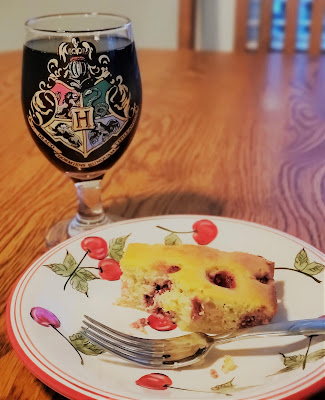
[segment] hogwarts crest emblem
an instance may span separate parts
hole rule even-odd
[[[131,103],[131,92],[124,82],[121,75],[113,76],[110,71],[110,57],[106,54],[97,54],[95,46],[91,43],[73,37],[71,42],[61,43],[58,48],[58,57],[50,59],[47,65],[48,77],[39,83],[39,90],[33,95],[28,115],[28,122],[33,130],[41,140],[53,149],[57,157],[66,162],[71,163],[71,157],[64,157],[64,151],[56,151],[57,147],[54,143],[60,142],[66,148],[81,155],[85,161],[76,163],[81,169],[90,165],[86,158],[110,140],[111,150],[103,157],[108,158],[132,129],[138,114],[139,107],[135,102]],[[92,156],[92,163],[96,162]],[[99,154],[102,159],[103,154]]]

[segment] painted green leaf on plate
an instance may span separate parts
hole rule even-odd
[[[84,354],[94,356],[104,353],[104,350],[100,347],[95,344],[91,343],[82,333],[77,333],[69,337],[70,341],[72,344],[76,349]]]
[[[74,270],[77,265],[77,263],[74,257],[67,251],[65,258],[63,262],[63,263],[67,268],[71,270],[71,273]]]
[[[303,355],[299,354],[299,355],[290,356],[286,356],[282,355],[283,357],[283,362],[285,366],[286,367],[282,369],[275,373],[274,375],[278,374],[292,371],[297,369],[303,366],[305,355]],[[311,353],[307,356],[306,363],[313,362],[317,361],[325,357],[325,349],[321,349]]]
[[[110,240],[109,243],[109,254],[111,258],[118,262],[120,261],[124,253],[124,249],[127,238],[131,235],[127,235],[127,236],[115,238]]]
[[[320,273],[324,270],[325,266],[323,264],[315,262],[312,262],[308,264],[303,271],[304,272],[310,275],[316,275]]]
[[[307,357],[307,363],[310,362],[314,362],[319,360],[325,357],[325,349],[321,349],[316,351],[312,353],[310,353]]]
[[[71,286],[76,290],[87,295],[88,297],[88,283],[84,279],[79,276],[75,274],[74,274],[70,281]]]
[[[235,387],[233,384],[234,377],[233,379],[229,381],[222,384],[217,385],[211,388],[212,391],[216,391],[221,392],[225,390],[230,390]]]
[[[66,267],[64,264],[55,263],[55,264],[44,265],[47,267],[57,274],[58,275],[63,277],[67,277],[70,276],[70,272]]]
[[[238,387],[233,384],[234,377],[233,379],[229,381],[219,385],[217,385],[211,388],[211,390],[217,393],[224,394],[228,396],[231,396],[231,393],[240,391],[251,388],[255,387],[257,386],[252,386]]]
[[[273,374],[274,375],[292,371],[302,367],[304,360],[305,356],[300,354],[301,355],[289,356],[284,356],[282,353],[283,358],[283,362],[285,366],[286,367],[282,369]]]
[[[100,278],[84,268],[79,268],[75,273],[77,276],[86,281],[90,281],[96,279],[100,279]]]
[[[295,261],[294,266],[297,270],[302,271],[306,270],[305,269],[309,263],[309,259],[305,249],[302,249],[297,255],[295,258]]]
[[[178,235],[174,233],[170,233],[172,234],[167,235],[164,240],[165,245],[177,245],[182,244],[182,242]]]
[[[46,265],[45,266],[49,268],[58,275],[64,277],[68,277],[73,272],[77,265],[77,263],[73,256],[67,251],[66,255],[64,259],[63,263],[57,263]]]
[[[286,367],[292,368],[294,369],[299,368],[302,364],[304,359],[304,355],[298,354],[300,355],[286,356],[282,356],[284,357],[283,362]]]

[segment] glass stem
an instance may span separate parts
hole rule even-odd
[[[73,236],[84,231],[109,222],[109,220],[103,209],[101,199],[101,179],[94,180],[75,183],[78,200],[78,207],[77,214],[71,222],[68,231],[70,236]]]
[[[89,181],[74,183],[77,191],[78,203],[78,211],[76,216],[79,222],[89,224],[96,224],[106,218],[102,205],[101,198],[101,180],[92,180],[94,181]]]

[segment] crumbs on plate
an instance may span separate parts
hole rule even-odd
[[[210,369],[210,375],[212,378],[216,378],[215,379],[219,377],[219,376],[218,372],[214,369]]]
[[[147,333],[145,329],[145,328],[148,324],[148,319],[146,318],[141,318],[136,321],[130,324],[131,327],[140,331],[143,333]]]
[[[230,355],[226,355],[224,359],[224,363],[222,367],[222,371],[225,373],[227,373],[236,369],[237,367],[233,359]]]

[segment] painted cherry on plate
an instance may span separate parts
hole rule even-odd
[[[173,330],[178,326],[167,317],[159,314],[158,315],[154,314],[151,314],[148,318],[148,323],[150,327],[158,331],[168,331]]]
[[[40,307],[33,307],[30,312],[31,317],[39,324],[43,326],[48,327],[50,326],[55,328],[59,328],[61,324],[58,318],[50,311],[44,308]]]
[[[137,385],[140,386],[150,389],[159,390],[165,390],[170,386],[172,385],[172,380],[166,375],[159,373],[152,373],[145,375],[138,379],[136,382]]]
[[[209,220],[204,219],[195,222],[192,227],[194,232],[193,235],[193,239],[200,245],[206,245],[213,241],[216,237],[218,233],[218,231],[217,227],[213,222]]]
[[[77,348],[76,349],[73,345],[58,329],[61,325],[61,324],[58,318],[50,311],[42,307],[33,307],[30,312],[30,314],[33,320],[39,324],[46,327],[50,327],[52,328],[63,337],[76,352],[79,356],[82,366],[84,363],[83,359]]]
[[[82,240],[81,245],[82,249],[86,251],[91,258],[99,260],[105,259],[108,253],[108,248],[107,243],[103,238],[93,236],[95,237],[86,237],[86,238]]]
[[[177,231],[166,228],[159,225],[156,225],[157,228],[176,234],[188,234],[192,233],[193,239],[200,245],[206,245],[212,242],[216,237],[218,233],[218,229],[216,225],[211,221],[206,219],[202,219],[195,222],[192,226],[193,230],[189,231]],[[180,238],[177,238],[180,242],[181,243]]]
[[[112,259],[104,259],[99,262],[98,267],[100,271],[99,274],[101,278],[107,280],[112,281],[119,280],[122,274],[121,267],[120,269],[120,264],[116,261]]]

